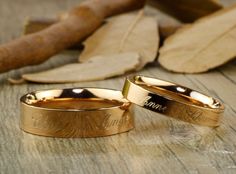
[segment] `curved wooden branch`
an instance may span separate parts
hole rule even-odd
[[[29,65],[39,64],[43,62],[60,51],[77,43],[97,29],[101,25],[104,18],[124,12],[137,9],[143,7],[145,0],[117,0],[113,1],[109,0],[90,0],[82,2],[78,7],[76,7],[69,12],[67,18],[49,27],[44,30],[28,35],[22,37],[0,46],[0,72],[5,72],[14,69]]]

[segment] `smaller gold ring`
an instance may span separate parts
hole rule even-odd
[[[222,116],[224,111],[224,107],[218,100],[186,87],[176,84],[162,80],[143,76],[131,76],[126,79],[123,89],[123,94],[125,98],[129,100],[129,101],[149,110],[169,116],[178,119],[192,123],[202,125],[216,127],[214,126],[219,126],[221,116]]]
[[[54,137],[93,137],[106,136],[124,132],[131,130],[134,126],[134,121],[130,102],[125,99],[120,91],[110,89],[94,88],[72,88],[70,89],[59,89],[38,91],[29,93],[21,97],[21,116],[20,127],[26,132],[38,135]]]

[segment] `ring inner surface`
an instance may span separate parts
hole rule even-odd
[[[134,78],[134,82],[145,89],[151,91],[151,92],[159,94],[166,98],[173,99],[177,101],[191,105],[196,105],[201,107],[205,107],[213,109],[217,108],[219,109],[223,109],[221,104],[215,99],[211,97],[209,97],[196,91],[190,89],[186,87],[169,82],[157,79],[146,77],[141,76],[137,76]]]
[[[57,109],[72,109],[83,110],[87,110],[103,108],[108,108],[116,106],[120,106],[120,103],[115,101],[106,100],[94,98],[86,99],[78,99],[70,98],[72,99],[67,98],[63,98],[61,99],[51,99],[43,101],[39,101],[33,104],[33,106],[42,107],[40,108]]]
[[[87,88],[85,89],[77,88],[79,89],[71,89],[55,90],[51,90],[35,92],[28,94],[22,98],[23,102],[32,106],[43,108],[51,109],[82,110],[93,110],[103,108],[109,108],[122,106],[124,104],[122,101],[122,95],[119,91],[104,89]]]

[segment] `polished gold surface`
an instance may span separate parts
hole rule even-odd
[[[73,88],[71,89],[61,89],[40,91],[34,92],[24,95],[21,99],[21,120],[20,127],[26,132],[38,135],[56,137],[95,137],[111,135],[128,131],[134,127],[134,123],[133,116],[130,104],[126,99],[124,99],[120,91],[108,89],[92,88]]]
[[[149,110],[169,116],[178,119],[192,123],[201,125],[210,126],[219,126],[221,117],[224,111],[224,106],[217,100],[213,98],[183,86],[162,80],[143,76],[131,76],[126,79],[123,89],[123,94],[129,101]]]

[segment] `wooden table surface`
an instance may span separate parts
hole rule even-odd
[[[221,126],[215,129],[193,125],[172,119],[135,107],[136,128],[128,133],[102,138],[71,139],[55,138],[49,138],[36,136],[22,132],[19,127],[19,100],[20,96],[28,92],[41,89],[86,86],[101,87],[121,89],[125,76],[101,81],[70,84],[58,84],[54,85],[38,84],[32,84],[12,85],[7,82],[7,77],[19,77],[21,73],[26,72],[38,71],[44,69],[61,65],[66,62],[71,62],[75,61],[79,52],[64,52],[54,57],[42,65],[25,68],[0,75],[0,173],[37,173],[41,174],[48,173],[118,173],[122,174],[131,173],[139,174],[148,173],[205,173],[236,173],[236,61],[233,61],[222,67],[208,73],[195,75],[174,74],[166,71],[157,65],[149,66],[139,73],[145,75],[157,77],[185,85],[220,99],[226,105],[226,111]],[[17,37],[21,34],[24,20],[28,16],[43,17],[41,16],[49,17],[66,10],[78,3],[79,0],[43,0],[39,1],[35,0],[0,0],[0,44]]]

